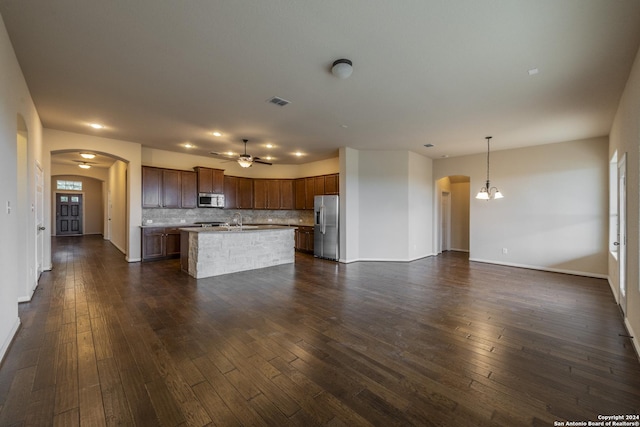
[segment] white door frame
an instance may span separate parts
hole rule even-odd
[[[441,213],[440,242],[439,253],[450,250],[451,244],[451,193],[446,191],[441,191]]]
[[[34,212],[36,232],[36,258],[35,262],[36,266],[36,275],[34,289],[37,285],[41,274],[44,269],[43,267],[44,249],[44,235],[46,228],[44,222],[44,180],[43,169],[37,161],[36,163],[35,168],[36,178],[35,176],[36,189],[35,212]]]
[[[627,242],[627,229],[626,206],[627,197],[626,184],[626,153],[624,153],[618,163],[618,225],[617,236],[618,258],[619,273],[618,277],[619,287],[619,303],[625,317],[626,317],[627,291],[626,269],[627,261],[627,252],[626,248]]]

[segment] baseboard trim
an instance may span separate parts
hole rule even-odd
[[[430,257],[437,256],[437,254],[431,253],[432,254],[422,255],[414,258],[402,259],[375,258],[360,258],[348,260],[341,259],[338,261],[342,263],[365,262],[411,262]]]
[[[0,366],[1,366],[7,351],[9,348],[21,324],[19,317],[16,317],[14,324],[9,334],[6,338],[2,344],[2,347],[0,347]]]
[[[33,291],[31,296],[27,296],[19,297],[17,301],[20,303],[30,302],[32,298],[33,293]]]
[[[462,249],[452,248],[448,250],[453,251],[460,252],[469,253],[469,250],[467,249]]]
[[[522,264],[514,263],[498,262],[493,260],[487,260],[475,258],[470,258],[469,261],[479,262],[484,263],[507,266],[512,267],[529,269],[543,271],[566,274],[588,277],[604,279],[608,279],[608,275],[595,273],[553,268],[538,266]]]
[[[619,303],[617,289],[615,288],[610,276],[607,276],[607,281],[609,285],[615,300],[618,305]]]
[[[627,318],[625,316],[624,323],[628,333],[632,338],[631,339],[632,343],[639,361],[640,361],[640,339],[636,333],[634,333],[633,329]]]
[[[109,242],[121,252],[126,255],[126,251],[118,245],[111,240]]]

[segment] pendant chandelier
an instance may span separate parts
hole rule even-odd
[[[476,196],[476,199],[484,200],[499,199],[504,197],[497,187],[491,187],[490,182],[489,174],[490,168],[490,143],[491,135],[486,137],[487,143],[487,175],[486,182],[485,186],[480,189]]]

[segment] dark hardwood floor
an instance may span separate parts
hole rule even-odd
[[[409,263],[366,262],[343,265],[299,254],[294,264],[196,281],[180,271],[178,260],[128,264],[117,250],[99,237],[66,237],[53,239],[53,271],[44,273],[32,301],[19,305],[22,325],[0,369],[0,426],[83,426],[104,425],[177,426],[190,425],[353,426],[376,425],[508,426],[553,425],[555,421],[597,421],[599,415],[640,414],[640,363],[626,334],[617,305],[605,280],[467,262],[466,254],[450,253]]]

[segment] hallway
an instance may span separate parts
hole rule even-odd
[[[468,262],[466,254],[451,252],[413,262],[363,262],[344,265],[298,254],[295,264],[196,280],[179,271],[179,260],[129,264],[118,250],[98,236],[53,238],[53,271],[44,273],[32,301],[20,305],[21,327],[0,369],[0,425],[136,425],[140,426],[219,425],[329,426],[392,425],[504,426],[553,425],[554,420],[595,421],[599,414],[640,414],[640,363],[625,332],[617,305],[605,280]]]

